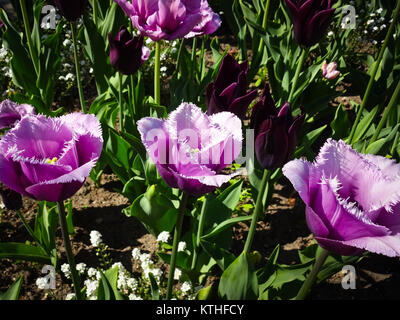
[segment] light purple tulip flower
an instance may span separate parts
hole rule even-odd
[[[142,141],[149,155],[155,164],[161,176],[169,186],[180,189],[192,195],[199,195],[207,193],[227,182],[238,173],[228,175],[219,174],[221,170],[234,161],[241,152],[242,144],[242,133],[241,120],[231,112],[223,112],[208,116],[197,106],[187,103],[182,103],[176,110],[172,112],[166,120],[148,117],[140,120],[138,126]]]
[[[75,113],[55,118],[48,118],[44,116],[26,116],[12,129],[7,132],[0,140],[0,182],[18,193],[37,200],[43,200],[55,202],[64,200],[72,196],[81,187],[100,156],[103,144],[102,133],[100,123],[94,115],[85,115],[81,113]]]
[[[321,68],[322,72],[324,78],[328,80],[333,80],[337,78],[340,74],[340,70],[339,72],[337,69],[338,66],[336,62],[332,62],[328,64],[325,60]]]
[[[153,41],[164,40],[173,40],[185,37],[192,37],[205,34],[210,34],[216,31],[221,23],[219,16],[212,11],[206,0],[139,0],[131,2],[128,0],[114,0],[131,20],[135,28],[137,28],[143,36],[149,36]]]
[[[306,220],[308,225],[319,245],[329,251],[343,255],[358,255],[365,250],[392,257],[400,257],[400,165],[394,161],[381,156],[367,155],[360,154],[342,141],[336,141],[329,139],[322,148],[314,163],[298,159],[290,162],[284,166],[283,173],[292,183],[306,205]]]
[[[31,115],[35,114],[35,110],[33,106],[27,104],[23,104],[19,105],[12,101],[7,99],[0,103],[0,130],[3,129],[12,127],[15,123],[25,116],[27,115]]]

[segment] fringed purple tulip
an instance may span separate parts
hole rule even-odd
[[[8,99],[1,102],[0,107],[0,130],[2,129],[9,128],[15,125],[17,121],[21,120],[25,115],[31,115],[35,114],[35,110],[33,106],[26,104],[22,104],[20,105]]]
[[[174,40],[179,38],[196,36],[206,34],[210,34],[216,31],[221,23],[219,16],[212,11],[206,0],[139,0],[131,2],[127,0],[114,0],[122,9],[142,35],[150,37],[153,41],[164,40]]]
[[[255,138],[255,150],[257,158],[261,166],[265,169],[272,170],[282,166],[293,156],[297,142],[298,136],[305,118],[304,112],[294,118],[292,117],[289,103],[287,101],[278,111],[272,98],[268,86],[265,86],[261,99],[253,107],[252,112],[250,126],[254,130]]]
[[[154,118],[143,118],[138,123],[138,129],[141,135],[142,141],[148,153],[155,164],[161,176],[169,186],[180,189],[192,195],[199,195],[207,193],[227,182],[238,173],[229,175],[219,174],[222,169],[233,162],[241,152],[242,144],[242,137],[241,120],[231,113],[223,112],[208,117],[200,108],[192,104],[182,103],[176,110],[172,112],[166,120]]]
[[[365,250],[392,257],[400,257],[400,165],[393,160],[379,156],[359,154],[343,141],[336,141],[329,139],[322,148],[314,163],[310,163],[304,160],[293,160],[284,166],[283,173],[292,183],[306,205],[306,220],[310,229],[320,246],[329,251],[343,255],[357,255]]]
[[[25,196],[38,200],[43,200],[55,202],[62,201],[70,197],[83,185],[84,181],[96,163],[101,153],[103,142],[100,123],[95,116],[78,113],[74,113],[56,118],[48,118],[44,116],[26,116],[12,129],[7,132],[0,140],[0,181],[11,189]]]
[[[83,13],[86,4],[86,0],[54,0],[54,2],[61,14],[63,16],[69,21],[75,21],[80,18]]]
[[[296,41],[301,45],[306,47],[310,47],[319,42],[322,37],[325,33],[333,18],[335,9],[331,9],[335,0],[286,0],[286,2],[294,28],[294,33]]]
[[[213,83],[208,84],[206,91],[207,114],[211,115],[219,112],[226,111],[231,112],[238,116],[241,120],[245,118],[249,105],[255,98],[257,94],[256,90],[247,93],[247,74],[249,67],[248,61],[246,61],[240,64],[229,54],[223,58],[217,77]]]
[[[144,62],[148,60],[150,52],[149,48],[143,45],[144,40],[143,36],[133,37],[123,25],[114,40],[109,32],[108,36],[110,47],[110,60],[111,64],[115,69],[124,74],[127,75],[135,74],[137,72]]]

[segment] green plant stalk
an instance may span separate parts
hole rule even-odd
[[[200,81],[202,81],[205,75],[206,68],[205,67],[206,60],[205,51],[205,44],[208,39],[208,37],[206,34],[204,37],[203,35],[202,41],[201,52],[202,62],[200,68]]]
[[[166,299],[168,300],[171,299],[172,294],[172,290],[176,265],[177,251],[181,232],[183,220],[185,212],[188,196],[185,192],[183,194],[179,209],[178,216],[174,232],[173,246],[172,249],[170,264],[168,279]]]
[[[386,124],[388,116],[389,116],[390,112],[394,106],[396,106],[399,99],[400,93],[400,81],[399,81],[397,86],[387,107],[385,110],[383,115],[374,134],[369,143],[369,145],[370,145],[376,141],[384,125]]]
[[[294,101],[292,101],[293,95],[295,94],[297,87],[297,83],[302,69],[307,55],[308,53],[308,49],[306,48],[302,48],[301,56],[300,57],[296,70],[295,75],[292,81],[292,86],[290,94],[288,100],[289,103],[294,104]]]
[[[155,55],[154,74],[154,97],[156,104],[160,105],[161,103],[161,99],[160,80],[161,82],[160,73],[160,66],[161,45],[160,41],[157,41],[155,45]]]
[[[271,172],[267,170],[264,170],[264,172],[259,192],[257,197],[255,210],[254,210],[251,223],[245,244],[244,246],[243,253],[248,253],[251,248],[256,229],[256,227],[261,211],[263,208],[263,197],[267,187],[269,178],[270,178]]]
[[[310,273],[303,284],[294,300],[304,300],[308,294],[317,277],[318,273],[329,255],[328,251],[322,248],[321,247],[322,250],[316,259],[315,263]]]
[[[74,256],[72,252],[72,249],[70,240],[68,230],[65,213],[65,209],[63,201],[57,202],[59,217],[60,224],[63,240],[68,262],[70,267],[71,277],[73,282],[75,294],[77,300],[82,300],[80,280],[76,267]]]
[[[208,202],[208,195],[206,195],[204,200],[203,203],[199,219],[199,223],[197,231],[196,246],[194,249],[191,269],[194,270],[196,266],[198,258],[198,250],[200,246],[201,237],[203,233],[205,220],[206,213]]]
[[[124,127],[123,102],[123,89],[122,76],[121,72],[118,72],[119,88],[119,110],[119,117],[120,131],[122,132]]]
[[[35,236],[34,232],[31,228],[23,215],[20,211],[21,210],[16,210],[17,215],[18,215],[22,222],[25,227],[30,235],[38,245],[44,249],[37,237]]]
[[[362,114],[364,109],[368,102],[375,80],[376,75],[383,58],[384,53],[390,39],[393,33],[393,31],[400,13],[400,0],[398,0],[396,8],[394,13],[393,20],[389,28],[387,33],[383,44],[379,54],[378,58],[371,71],[371,76],[361,105],[357,113],[356,119],[352,127],[348,141],[348,142],[352,144],[356,141],[353,141],[356,129],[361,119]]]
[[[263,29],[266,29],[267,27],[269,11],[270,4],[270,0],[267,0],[265,7],[263,19],[262,26]],[[264,41],[261,37],[258,49],[258,56],[260,56],[262,51],[265,44],[264,45]]]
[[[129,85],[130,91],[129,89],[130,95],[130,102],[132,105],[132,115],[135,120],[136,120],[136,108],[135,91],[135,84],[134,75],[131,75],[129,76],[130,80],[130,87]]]
[[[76,77],[77,83],[80,102],[82,112],[85,113],[87,112],[86,109],[83,90],[81,79],[80,69],[80,65],[78,57],[77,36],[76,31],[77,33],[76,26],[76,22],[70,22],[73,44],[74,56],[74,60],[76,73]]]
[[[194,37],[193,40],[192,50],[191,54],[192,70],[191,69],[193,77],[195,77],[197,72],[197,67],[196,69],[197,63],[196,65],[197,59],[196,60],[197,46],[197,37]]]
[[[92,0],[93,16],[93,20],[96,27],[98,26],[98,20],[97,13],[98,11],[97,0]]]
[[[31,35],[32,34],[29,23],[25,0],[20,0],[20,5],[23,18],[24,25],[26,38],[27,40],[28,47],[33,65],[37,76],[38,74],[39,76],[39,71],[40,71],[38,62],[39,62],[37,55],[34,49],[32,40]]]

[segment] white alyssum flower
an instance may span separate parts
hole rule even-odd
[[[186,246],[186,242],[182,241],[178,243],[178,252],[182,252],[185,251],[187,244]]]
[[[49,288],[48,279],[44,277],[39,277],[38,279],[37,277],[36,284],[40,290],[47,289]]]
[[[98,285],[98,281],[97,280],[93,280],[87,279],[89,280],[85,280],[84,284],[86,287],[86,293],[87,297],[95,297],[97,292]]]
[[[95,230],[92,230],[90,233],[90,241],[93,247],[99,247],[102,242],[102,237],[101,233]]]
[[[137,296],[133,293],[132,293],[128,296],[129,300],[143,300],[141,297]]]
[[[157,238],[157,242],[169,243],[168,242],[168,241],[170,237],[170,233],[166,231],[164,231],[160,233]],[[163,69],[164,67],[166,72],[166,68],[165,66],[160,68],[160,71],[162,72],[165,70]]]
[[[81,274],[83,274],[85,272],[86,268],[86,264],[84,263],[78,263],[76,266],[76,270]]]
[[[65,300],[73,300],[75,298],[75,294],[73,293],[68,293],[66,296]]]
[[[182,275],[182,271],[180,269],[176,268],[175,271],[174,276],[174,280],[179,280]]]
[[[128,278],[126,281],[127,287],[133,291],[137,289],[138,281],[134,278]]]
[[[136,248],[135,247],[132,251],[132,256],[134,260],[138,260],[140,259],[140,255],[141,255],[140,249]]]
[[[65,263],[62,265],[61,266],[61,271],[64,273],[65,277],[69,279],[71,275],[70,267],[69,264]]]
[[[117,262],[113,264],[111,268],[112,269],[116,267],[118,267],[118,272],[120,273],[124,273],[126,270],[124,266],[123,266],[121,262]]]
[[[87,270],[87,275],[91,278],[96,278],[96,276],[98,272],[95,268],[91,267]]]
[[[181,289],[183,293],[186,293],[192,290],[192,284],[188,281],[186,281],[182,284]]]

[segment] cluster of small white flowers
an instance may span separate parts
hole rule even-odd
[[[4,45],[3,43],[0,49],[0,60],[1,60],[5,59],[8,55],[8,51],[4,46]]]
[[[100,272],[96,269],[92,267],[90,267],[89,269],[88,267],[87,273],[88,277],[96,279],[99,279],[100,277]]]
[[[141,297],[137,296],[133,293],[131,293],[131,295],[130,293],[128,297],[129,299],[130,300],[143,300]]]
[[[0,200],[0,210],[6,209],[5,208],[5,207],[4,203]]]
[[[185,251],[186,247],[186,242],[182,241],[178,243],[178,252],[182,252]]]
[[[44,277],[39,277],[38,279],[37,277],[36,283],[37,287],[41,290],[46,289],[48,289],[48,279]]]
[[[178,280],[180,279],[182,275],[182,271],[180,269],[176,268],[175,271],[174,276],[174,280]]]
[[[68,293],[66,296],[65,300],[73,300],[75,298],[75,294],[73,293]]]
[[[166,231],[164,231],[160,233],[157,237],[157,242],[169,243],[168,242],[168,241],[170,238],[170,233]],[[163,68],[165,68],[163,67],[161,68],[159,69],[161,70]]]
[[[75,81],[75,75],[71,73],[69,73],[65,76],[61,76],[57,79],[62,80],[67,82],[70,81],[72,82]]]
[[[76,266],[76,270],[77,270],[79,274],[83,274],[85,272],[86,268],[86,264],[84,263],[78,263]]]
[[[181,289],[181,291],[185,294],[186,294],[192,290],[192,286],[191,282],[187,281],[186,281],[182,284]]]
[[[99,282],[98,280],[94,280],[88,279],[84,281],[84,285],[86,286],[86,296],[91,300],[96,300],[97,298],[97,291]]]
[[[99,247],[102,242],[102,237],[101,233],[95,230],[92,230],[90,233],[90,241],[93,247]]]
[[[149,280],[149,274],[151,273],[154,277],[158,283],[159,283],[163,274],[162,270],[156,267],[151,259],[151,258],[150,254],[146,253],[141,253],[139,249],[136,248],[132,250],[132,256],[135,260],[140,261],[140,265],[143,271],[144,277]]]
[[[64,274],[64,275],[68,280],[71,276],[71,273],[69,264],[65,263],[62,265],[61,266],[61,270]]]

